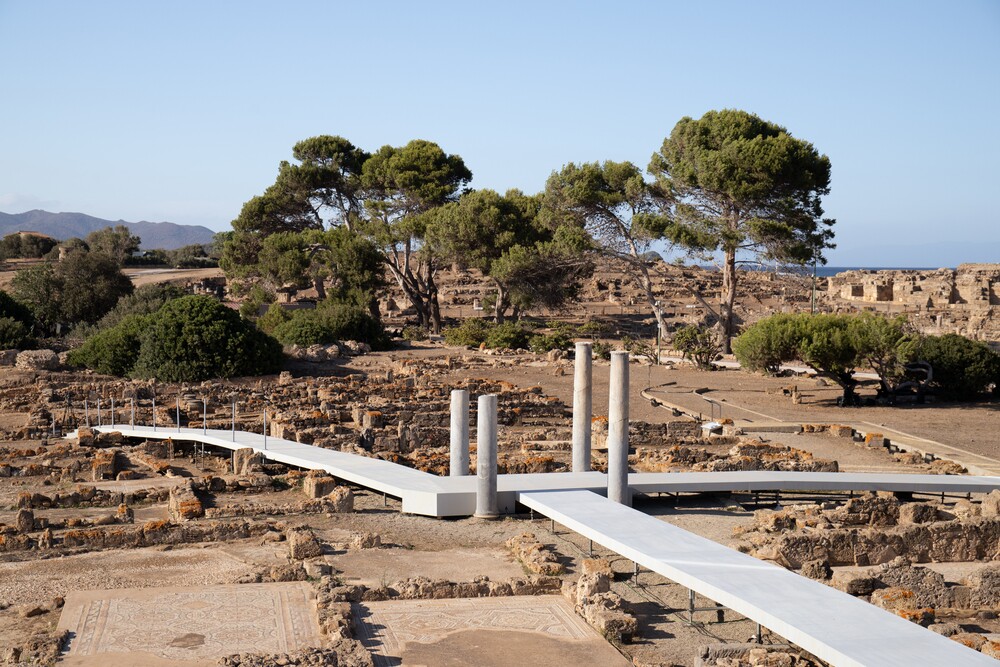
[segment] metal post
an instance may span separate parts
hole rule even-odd
[[[180,416],[179,401],[179,395],[176,399],[176,419],[177,431],[180,432],[181,428],[180,424],[181,424]]]
[[[156,413],[155,394],[152,399],[152,427],[155,432],[156,429]]]
[[[762,631],[761,624],[757,622],[756,627],[756,636],[755,638],[758,645],[762,645]]]
[[[572,459],[572,472],[586,472],[591,470],[592,389],[592,344],[588,342],[577,342],[575,348],[575,364],[573,406]]]
[[[207,434],[207,399],[203,399],[203,434]]]
[[[263,410],[263,421],[264,425],[263,430],[264,445],[263,447],[266,451],[267,447],[267,416],[266,405]]]
[[[689,622],[694,623],[693,615],[695,610],[695,594],[693,590],[689,589]]]
[[[90,428],[89,405],[88,399],[85,397],[85,418],[86,428]]]
[[[98,425],[99,427],[103,425],[102,418],[101,401],[100,397],[97,402],[98,418]]]
[[[132,396],[131,401],[130,427],[133,428],[135,427],[135,398]]]
[[[111,397],[111,426],[114,427],[115,425],[115,402],[114,397]]]
[[[232,441],[235,442],[236,410],[237,412],[236,401],[234,401],[232,407]]]

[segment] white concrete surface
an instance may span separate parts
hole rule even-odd
[[[403,512],[439,517],[474,515],[478,476],[440,477],[386,461],[271,437],[266,440],[258,433],[213,430],[118,426],[93,427],[99,431],[118,431],[127,437],[200,442],[231,450],[248,447],[260,452],[268,459],[306,469],[324,470],[336,478],[401,499]],[[750,472],[686,472],[682,473],[629,473],[629,486],[633,492],[647,493],[789,491],[890,491],[932,493],[985,493],[1000,488],[1000,477],[858,473]],[[546,473],[497,476],[498,511],[505,514],[514,513],[517,492],[582,489],[605,493],[608,485],[606,474],[592,471],[581,473]]]
[[[756,559],[587,491],[520,492],[519,502],[619,554],[753,620],[836,667],[900,667],[906,665],[961,665],[970,667],[996,665],[995,660],[868,603],[777,566]]]

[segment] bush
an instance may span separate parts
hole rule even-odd
[[[519,323],[505,322],[505,323],[493,326],[488,332],[485,341],[487,347],[493,349],[520,349],[527,348],[530,332],[529,330]]]
[[[782,363],[795,358],[800,340],[802,336],[800,315],[777,314],[763,319],[746,329],[732,344],[733,352],[742,366],[748,370],[763,372],[774,375],[778,373]]]
[[[916,351],[917,358],[930,363],[933,371],[932,383],[943,397],[959,400],[970,399],[988,390],[989,385],[1000,386],[1000,355],[990,349],[985,343],[971,340],[956,334],[946,334],[941,336],[927,336],[920,341]]]
[[[484,343],[490,330],[494,325],[486,320],[477,318],[471,318],[465,320],[462,324],[457,327],[447,328],[443,331],[443,336],[447,344],[455,346],[478,347]]]
[[[0,317],[0,350],[15,349],[25,349],[33,345],[29,328],[22,322],[16,319],[9,317]]]
[[[123,377],[132,373],[140,354],[143,334],[152,324],[154,318],[150,315],[131,314],[121,319],[116,325],[99,331],[87,339],[82,346],[70,352],[66,360],[73,366],[83,366],[103,374],[114,375]]]
[[[572,339],[565,331],[559,331],[547,334],[537,334],[529,338],[528,344],[530,349],[537,354],[542,354],[554,349],[559,349],[563,350],[570,349],[573,345]]]
[[[292,317],[291,311],[274,302],[269,307],[265,314],[258,318],[256,323],[259,328],[266,333],[274,336],[274,330],[282,324],[289,321]]]
[[[699,368],[709,370],[713,368],[711,362],[715,360],[721,351],[721,345],[714,333],[708,327],[691,325],[682,328],[675,332],[673,338],[673,344],[675,349],[683,353],[684,358],[691,358]]]
[[[352,340],[368,343],[373,349],[384,349],[387,344],[387,338],[381,323],[360,307],[348,304],[326,303],[314,310],[301,310],[293,311],[289,319],[277,325],[273,330],[273,334],[282,344],[305,346],[317,344],[329,344],[337,341]]]
[[[276,339],[284,345],[295,345],[303,347],[320,344],[329,344],[334,342],[338,339],[315,310],[301,310],[295,312],[288,320],[278,325],[273,329],[272,334]]]
[[[166,283],[155,283],[139,287],[131,294],[119,299],[114,308],[101,318],[95,326],[99,329],[106,329],[115,326],[127,317],[135,315],[149,315],[155,313],[167,302],[185,296],[184,290],[177,286]]]
[[[208,296],[187,296],[167,303],[155,314],[150,325],[142,334],[140,351],[132,373],[136,377],[157,379],[170,382],[199,381],[208,379],[267,374],[275,372],[281,367],[281,346],[272,338],[240,318],[238,314]]]
[[[24,305],[17,301],[5,291],[0,290],[0,317],[8,318],[19,321],[24,324],[29,328],[33,325],[34,320],[31,310]]]
[[[411,341],[422,341],[428,339],[428,334],[424,328],[417,326],[408,325],[403,328],[401,332],[401,336],[404,340]]]

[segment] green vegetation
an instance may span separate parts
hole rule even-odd
[[[347,340],[366,342],[374,349],[383,349],[387,347],[388,341],[381,323],[366,311],[355,305],[329,302],[316,309],[293,310],[285,320],[273,326],[272,335],[283,344],[305,346],[317,344],[327,344]],[[272,306],[267,315],[268,325],[285,316],[271,315],[276,306]]]
[[[588,254],[591,244],[584,231],[570,226],[547,226],[540,218],[541,197],[526,195],[515,189],[502,196],[491,190],[466,192],[458,201],[434,209],[425,215],[427,243],[431,251],[443,259],[476,269],[492,280],[497,292],[492,298],[495,322],[502,323],[512,308],[515,321],[522,311],[536,305],[558,309],[579,290],[579,280],[592,272],[593,266]]]
[[[70,353],[68,361],[103,373],[176,382],[189,382],[217,378],[274,373],[280,368],[281,348],[276,341],[241,319],[238,314],[210,297],[200,296],[186,296],[168,301],[152,315],[131,314],[124,317],[116,324],[93,335],[79,348]]]
[[[19,349],[27,349],[33,345],[29,327],[25,325],[22,321],[9,317],[0,317],[0,350]]]
[[[55,240],[43,235],[14,233],[0,239],[0,261],[11,259],[35,259],[43,257],[55,248],[57,244]]]
[[[713,370],[712,361],[719,357],[721,347],[714,332],[709,327],[689,325],[678,330],[673,334],[673,347],[683,353],[683,358],[692,360],[699,369]]]
[[[646,220],[658,234],[694,252],[721,251],[724,256],[722,298],[723,349],[728,353],[735,330],[734,306],[737,290],[737,254],[790,263],[825,262],[821,253],[831,246],[833,220],[824,218],[820,198],[829,192],[830,162],[809,143],[792,137],[786,129],[741,110],[710,111],[699,119],[681,118],[652,159],[648,171],[656,177],[655,192],[663,215]]]
[[[931,364],[933,371],[932,385],[936,387],[941,395],[956,400],[969,400],[989,390],[991,386],[994,394],[1000,394],[1000,355],[990,349],[985,343],[971,340],[956,334],[947,334],[940,336],[927,336],[921,339],[916,348],[916,357]]]
[[[102,253],[75,251],[68,254],[62,261],[35,266],[18,271],[11,284],[14,298],[31,311],[37,325],[46,333],[55,333],[59,325],[75,326],[80,323],[94,323],[112,309],[121,297],[133,293],[133,284],[121,271],[120,267],[111,257]]]
[[[85,240],[90,252],[105,254],[120,266],[124,265],[139,249],[141,242],[140,237],[131,233],[125,224],[101,229],[88,234]]]
[[[858,404],[853,373],[857,368],[870,368],[878,374],[880,383],[879,397],[890,398],[909,378],[908,364],[919,361],[931,364],[933,376],[931,384],[943,398],[967,400],[1000,384],[1000,356],[983,343],[954,334],[921,337],[908,327],[904,317],[888,318],[869,313],[857,315],[801,314],[779,314],[764,319],[750,327],[732,343],[738,361],[747,369],[775,373],[782,362],[801,360],[821,375],[836,382],[844,389],[843,405]]]

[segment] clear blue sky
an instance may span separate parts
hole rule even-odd
[[[14,213],[34,208],[82,212],[110,219],[169,221],[226,229],[244,201],[265,189],[297,140],[319,134],[340,134],[368,150],[423,137],[464,158],[478,188],[541,190],[549,173],[569,161],[630,160],[643,167],[679,118],[722,108],[742,108],[779,123],[829,156],[833,166],[832,194],[825,201],[841,247],[829,254],[830,264],[945,265],[961,259],[1000,262],[1000,4],[997,0],[786,2],[414,2],[74,1],[0,0],[0,211]],[[865,243],[890,247],[864,254]]]

